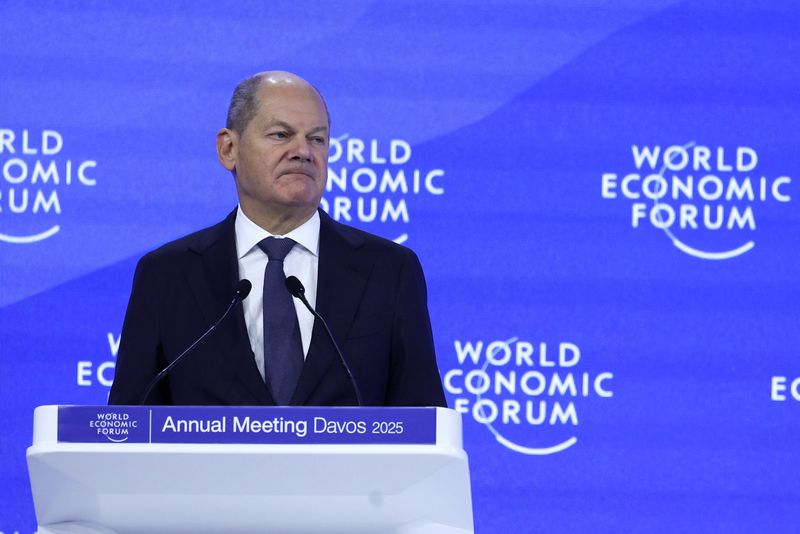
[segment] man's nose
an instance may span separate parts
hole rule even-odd
[[[309,141],[304,136],[295,136],[297,137],[293,140],[291,156],[292,159],[299,159],[309,161],[312,159],[313,155]]]

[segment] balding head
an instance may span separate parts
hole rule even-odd
[[[273,87],[277,89],[284,87],[308,88],[316,93],[322,102],[328,119],[328,124],[330,128],[330,117],[326,103],[320,92],[311,84],[302,78],[292,73],[284,71],[266,71],[255,74],[239,83],[236,87],[231,98],[227,116],[226,127],[241,134],[258,111],[259,105],[259,95],[262,87],[266,88]]]
[[[295,75],[287,72],[265,72],[254,75],[238,85],[232,99],[227,126],[217,133],[216,144],[219,162],[234,175],[241,209],[250,220],[274,234],[283,235],[310,219],[317,210],[327,181],[327,163],[329,151],[329,120],[323,99],[312,85]]]

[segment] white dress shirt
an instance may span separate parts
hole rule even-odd
[[[236,214],[235,228],[238,264],[240,279],[247,278],[252,284],[252,289],[249,295],[243,302],[244,316],[251,346],[255,355],[255,361],[262,378],[265,376],[263,331],[263,292],[264,278],[268,257],[257,245],[260,241],[273,235],[250,220],[239,207]],[[284,270],[287,277],[293,275],[299,279],[305,288],[305,296],[312,307],[316,307],[316,295],[318,275],[318,263],[320,219],[317,211],[310,220],[283,236],[273,236],[279,238],[291,238],[297,243],[284,259]],[[300,300],[295,298],[294,303],[298,319],[304,357],[308,354],[314,322],[314,317],[305,307]]]

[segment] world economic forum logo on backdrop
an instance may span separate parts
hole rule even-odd
[[[533,342],[514,337],[506,340],[456,340],[453,345],[456,365],[445,373],[444,380],[445,391],[454,396],[453,408],[487,428],[501,445],[518,453],[530,455],[549,455],[567,450],[578,442],[581,418],[587,413],[597,414],[597,405],[613,397],[614,375],[609,371],[596,372],[588,370],[583,364],[584,355],[577,344],[570,342]]]
[[[59,131],[47,129],[36,130],[0,128],[0,162],[2,177],[0,188],[0,242],[24,245],[43,241],[57,234],[61,229],[60,217],[64,208],[64,199],[85,187],[93,187],[97,184],[93,173],[97,164],[95,160],[72,160],[61,155],[65,145],[64,137]]]
[[[445,192],[442,182],[445,172],[438,168],[420,168],[414,163],[411,144],[402,139],[364,139],[345,134],[330,139],[330,146],[326,194],[321,202],[321,207],[335,220],[343,222],[379,223],[397,228],[407,225],[411,219],[414,199],[424,195],[440,196]],[[401,244],[410,238],[406,230],[397,230],[393,240]]]
[[[603,173],[601,179],[601,195],[604,200],[630,200],[630,225],[635,229],[650,227],[661,230],[676,248],[689,255],[706,260],[725,260],[745,254],[756,246],[755,235],[760,214],[791,201],[792,177],[782,174],[764,173],[759,170],[759,153],[749,146],[723,147],[703,146],[690,142],[683,145],[662,146],[631,145],[633,169]]]

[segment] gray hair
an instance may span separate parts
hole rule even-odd
[[[257,93],[262,81],[263,74],[259,73],[248,78],[239,83],[234,90],[229,106],[227,115],[226,128],[231,129],[241,134],[257,112],[259,101],[258,103]]]
[[[244,131],[249,123],[258,112],[259,102],[257,93],[264,79],[269,77],[272,73],[268,72],[262,72],[253,75],[239,83],[234,90],[230,102],[227,115],[226,128],[233,130],[240,134]],[[319,96],[325,109],[329,127],[330,125],[330,116],[326,102],[317,88],[309,84]]]

